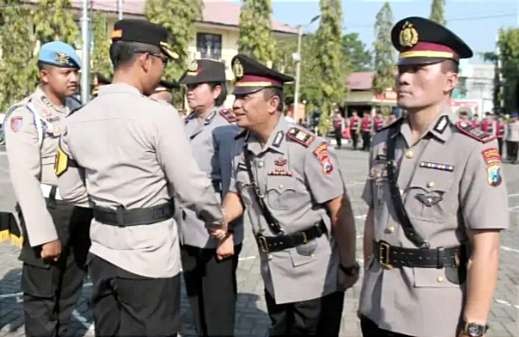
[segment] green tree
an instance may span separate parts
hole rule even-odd
[[[92,72],[101,74],[108,78],[112,72],[112,67],[109,55],[110,42],[110,38],[107,33],[107,18],[105,14],[95,12],[92,16],[93,44],[93,49],[91,50],[92,56]]]
[[[342,22],[341,0],[320,0],[320,8],[321,12],[320,25],[316,34],[317,64],[320,74],[321,75],[313,80],[319,83],[321,100],[321,112],[319,126],[320,134],[325,134],[329,129],[331,125],[331,110],[337,104],[341,105],[344,101],[346,96],[346,89],[345,84],[348,71],[341,48]]]
[[[70,0],[39,0],[38,5],[33,17],[36,35],[39,41],[43,43],[55,40],[60,40],[73,45],[78,41],[79,35],[79,30],[74,18],[75,17],[74,13],[71,9]]]
[[[195,29],[194,22],[202,19],[203,0],[146,0],[145,15],[152,22],[162,25],[169,31],[171,38],[170,42],[175,52],[179,55],[179,59],[173,62],[170,62],[167,68],[165,77],[169,80],[178,79],[186,69],[187,63],[192,55],[188,55],[188,48],[189,44],[195,37]]]
[[[371,65],[372,57],[370,52],[359,38],[359,33],[349,33],[342,36],[342,52],[352,71],[356,72],[361,71],[366,71],[371,69]]]
[[[271,19],[272,7],[271,0],[244,0],[241,8],[240,17],[240,22],[239,26],[240,30],[238,45],[239,52],[252,56],[264,64],[272,64],[275,59],[275,52],[276,44],[271,32]]]
[[[31,19],[34,12],[29,8],[23,6],[20,0],[0,0],[0,34],[0,112],[5,112],[9,106],[20,100],[32,92],[36,85],[36,60],[35,55],[36,39],[32,29]]]
[[[442,25],[446,25],[446,22],[444,18],[444,10],[445,0],[432,0],[431,7],[430,19]]]
[[[499,33],[498,45],[501,61],[502,91],[503,95],[502,97],[505,111],[508,113],[518,110],[519,106],[518,107],[519,73],[519,29],[515,28],[511,28],[507,29],[502,29]]]
[[[393,17],[391,8],[388,2],[386,1],[376,16],[375,29],[375,34],[376,38],[374,42],[374,62],[375,74],[373,82],[373,88],[376,93],[382,93],[387,89],[393,87],[394,83],[394,49],[391,42],[391,37],[390,35],[393,24]]]

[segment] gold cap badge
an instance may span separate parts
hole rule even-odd
[[[62,65],[68,65],[70,61],[70,57],[65,54],[60,52],[57,52],[56,55],[55,60],[57,64]]]
[[[399,41],[400,45],[404,47],[412,47],[418,43],[419,37],[418,33],[411,23],[410,22],[406,22],[403,26],[401,32],[400,30]]]
[[[244,73],[243,67],[238,59],[237,58],[234,62],[232,67],[234,75],[236,78],[237,79],[241,79],[239,78],[243,77]]]

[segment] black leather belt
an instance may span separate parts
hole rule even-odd
[[[384,241],[374,242],[374,254],[375,258],[385,269],[389,269],[403,267],[436,268],[440,269],[446,267],[458,267],[466,261],[465,247],[461,246],[446,248],[425,249],[407,248],[392,246],[388,243]]]
[[[172,218],[174,214],[174,202],[172,199],[171,202],[147,208],[125,209],[121,207],[114,209],[106,208],[95,206],[93,208],[93,217],[99,222],[105,224],[123,227],[152,224]]]
[[[315,225],[308,229],[290,234],[285,235],[281,235],[273,237],[268,237],[261,235],[256,235],[256,240],[259,248],[263,253],[267,254],[271,252],[275,252],[299,246],[319,237],[327,231],[325,224],[321,222]]]

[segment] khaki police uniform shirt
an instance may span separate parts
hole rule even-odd
[[[185,121],[185,131],[192,148],[194,157],[199,167],[213,183],[216,191],[216,196],[221,202],[221,197],[228,191],[230,180],[233,154],[235,138],[240,133],[240,128],[231,124],[225,117],[227,112],[221,111],[222,107],[217,107],[203,120],[197,118],[195,114],[191,114]],[[210,236],[203,221],[197,217],[195,212],[187,208],[182,208],[182,219],[180,222],[181,244],[202,248],[213,249],[217,247],[218,241]],[[243,226],[240,218],[231,225],[234,231],[234,240],[235,244],[241,243],[243,239]]]
[[[324,139],[316,136],[308,131],[287,122],[284,118],[280,118],[276,127],[267,143],[263,147],[255,136],[242,134],[236,146],[240,149],[244,148],[244,142],[252,157],[251,167],[260,192],[264,196],[266,205],[286,234],[305,230],[323,221],[328,229],[328,233],[303,245],[277,252],[266,254],[260,251],[262,277],[266,288],[278,304],[308,300],[321,297],[337,290],[337,272],[339,259],[337,245],[330,233],[331,223],[324,203],[343,195],[345,188],[335,155],[328,152],[328,145]],[[246,211],[244,222],[251,224],[255,236],[259,234],[269,237],[277,235],[269,227],[257,204],[242,153],[233,159],[233,170],[230,191],[238,193],[241,198]],[[290,140],[287,134],[292,132],[299,141]]]
[[[10,109],[4,125],[10,174],[13,187],[24,218],[29,244],[34,247],[58,239],[56,227],[46,206],[45,197],[49,197],[51,186],[57,186],[57,179],[54,170],[55,157],[60,135],[65,131],[65,117],[73,110],[81,106],[77,100],[68,97],[65,107],[58,107],[52,104],[41,89],[37,88],[33,94],[14,106]]]
[[[91,203],[101,207],[114,208],[121,206],[127,209],[147,208],[167,203],[172,197],[194,210],[210,227],[223,223],[223,215],[211,183],[204,173],[198,168],[184,134],[183,124],[174,108],[169,104],[156,101],[144,96],[135,88],[126,84],[112,84],[101,88],[97,98],[68,118],[69,130],[60,143],[70,159],[76,161],[78,168],[70,167],[58,178],[63,197],[73,203],[87,205]],[[123,269],[142,276],[155,278],[172,277],[180,272],[178,232],[176,221],[171,219],[148,225],[121,227],[101,223],[93,219],[90,232],[92,244],[90,252]]]
[[[395,156],[397,165],[398,183],[406,210],[414,228],[429,243],[431,248],[459,246],[468,240],[467,233],[473,229],[502,229],[508,227],[507,194],[502,176],[496,140],[484,143],[464,134],[451,124],[446,112],[437,119],[427,133],[415,144],[411,144],[411,131],[408,123],[403,121],[397,139]],[[462,312],[465,284],[461,284],[455,268],[415,268],[405,267],[386,270],[373,258],[367,263],[360,300],[360,313],[377,323],[380,328],[412,336],[429,337],[454,337]],[[374,234],[377,241],[384,240],[393,246],[416,248],[414,244],[407,239],[395,213],[387,176],[387,142],[390,126],[375,135],[370,157],[370,171],[362,197],[374,211]]]

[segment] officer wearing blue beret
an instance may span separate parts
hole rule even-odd
[[[78,90],[78,73],[80,66],[80,60],[73,47],[63,42],[55,41],[42,45],[38,56],[39,85],[33,94],[15,104],[8,110],[5,124],[6,146],[12,183],[21,211],[24,240],[20,258],[23,262],[22,285],[24,308],[26,336],[62,336],[66,334],[69,319],[80,291],[85,272],[85,260],[89,245],[88,228],[92,212],[86,208],[74,207],[61,200],[53,167],[60,135],[65,132],[65,118],[81,104],[71,96]]]

